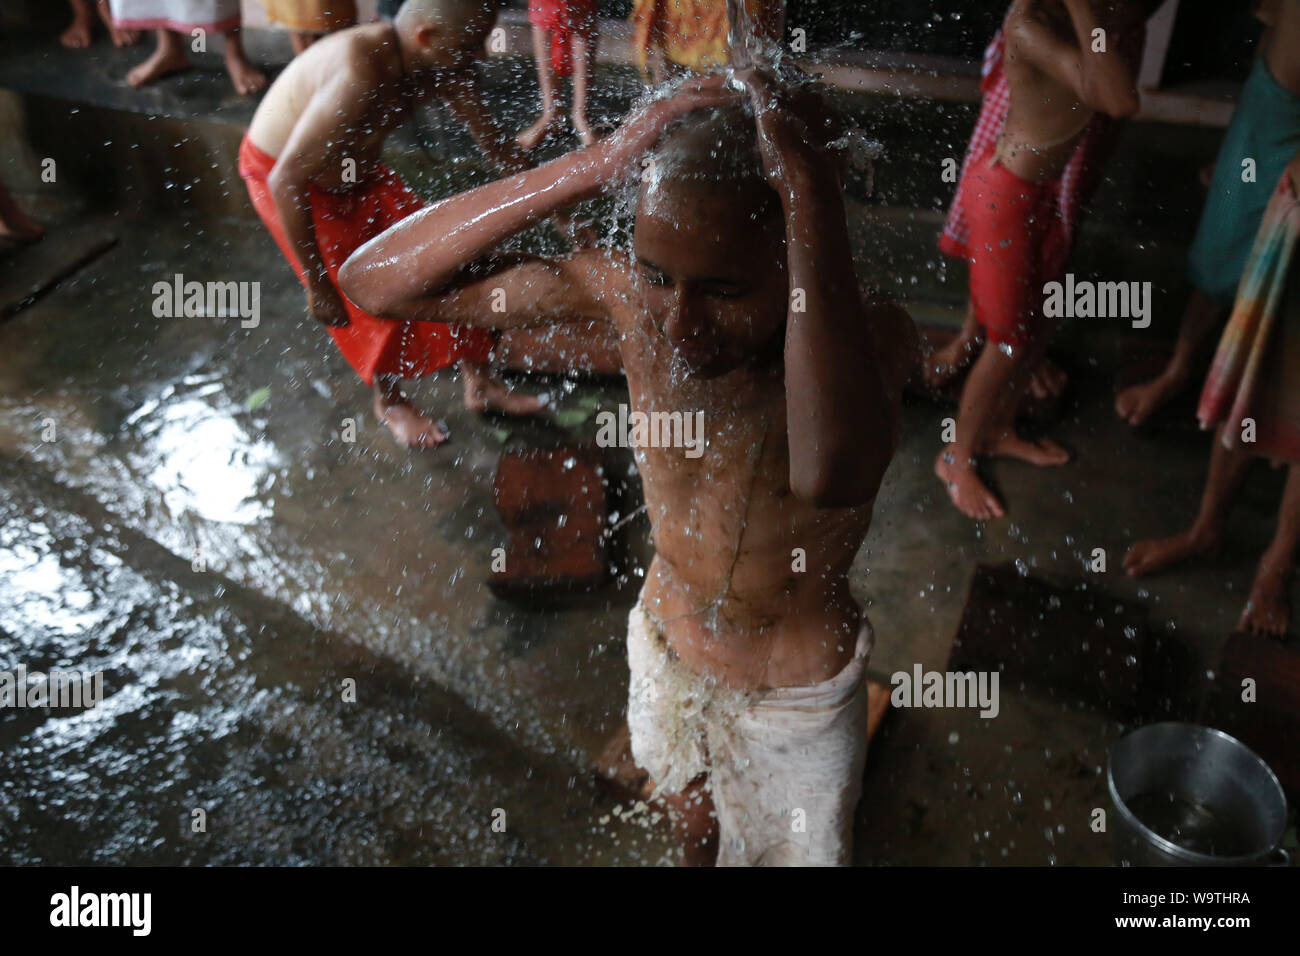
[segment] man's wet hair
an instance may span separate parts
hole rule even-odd
[[[764,215],[781,210],[779,198],[764,175],[752,110],[747,103],[737,103],[692,112],[683,117],[666,131],[650,154],[650,161],[645,178],[647,199],[652,201],[658,191],[682,188],[714,194],[728,194],[756,203],[755,212]]]

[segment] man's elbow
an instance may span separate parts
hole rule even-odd
[[[382,284],[368,280],[366,265],[360,261],[360,249],[343,263],[338,272],[338,284],[341,291],[366,314],[379,318],[390,318],[398,304],[383,292]]]
[[[875,498],[888,463],[887,457],[883,462],[872,460],[862,461],[845,456],[822,467],[791,475],[791,490],[797,498],[817,508],[833,509],[855,507],[867,504]]]

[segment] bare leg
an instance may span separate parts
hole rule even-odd
[[[1159,571],[1192,557],[1216,550],[1221,540],[1231,506],[1251,459],[1247,454],[1225,448],[1221,442],[1222,425],[1214,437],[1209,469],[1198,513],[1191,527],[1170,538],[1136,541],[1124,556],[1124,568],[1129,577],[1138,577]]]
[[[574,34],[571,43],[571,53],[573,65],[573,100],[571,116],[574,128],[584,146],[592,145],[596,140],[587,118],[587,95],[590,75],[596,49],[596,39],[594,29],[591,34]]]
[[[418,412],[410,403],[402,391],[400,379],[395,376],[376,376],[374,382],[374,412],[379,421],[388,427],[398,441],[408,448],[433,448],[445,441],[448,435],[433,420]]]
[[[60,41],[63,46],[75,49],[87,48],[91,42],[94,21],[91,0],[69,0],[73,15],[73,20],[71,24],[60,36]]]
[[[190,69],[191,63],[180,34],[163,28],[156,31],[156,46],[154,52],[143,62],[128,72],[126,80],[129,85],[137,88],[150,84],[170,74]]]
[[[944,483],[954,503],[965,515],[980,520],[1002,516],[1005,510],[996,497],[980,480],[975,470],[975,456],[979,453],[1012,455],[1041,464],[1056,464],[1064,449],[1050,442],[1031,443],[1018,438],[1010,425],[1015,406],[1008,403],[1018,403],[1033,365],[1042,355],[1036,350],[1025,346],[1008,355],[999,347],[989,342],[981,352],[964,385],[959,408],[955,440],[940,453],[935,463],[935,473]],[[1041,455],[1042,460],[1034,460],[1034,454]]]
[[[1246,606],[1239,621],[1238,630],[1282,637],[1288,631],[1291,610],[1288,593],[1293,573],[1296,548],[1300,541],[1300,465],[1292,464],[1289,469],[1275,536],[1261,559]]]
[[[533,27],[532,34],[542,100],[542,114],[538,121],[526,130],[520,133],[517,138],[518,145],[525,150],[532,150],[560,129],[556,114],[554,86],[555,82],[550,59],[550,33],[537,27]]]
[[[492,378],[488,365],[460,359],[458,366],[463,378],[465,404],[469,410],[480,413],[491,410],[500,411],[510,415],[524,416],[537,414],[545,408],[545,402],[534,396],[514,394],[506,385]]]
[[[1022,437],[1015,431],[1015,420],[1029,382],[1044,365],[1046,348],[1050,337],[1047,329],[1034,342],[1022,347],[1023,355],[1017,362],[1015,376],[1007,385],[998,404],[996,413],[991,417],[977,448],[977,455],[1012,458],[1039,466],[1056,466],[1066,464],[1070,458],[1069,452],[1053,440],[1043,437],[1031,440]]]
[[[31,242],[44,236],[44,228],[32,220],[18,205],[2,181],[0,181],[0,237],[21,242]]]
[[[294,51],[295,55],[299,55],[309,48],[313,42],[317,39],[317,35],[306,31],[289,30],[291,45]]]
[[[673,830],[684,851],[683,866],[715,866],[718,846],[718,828],[713,804],[706,786],[706,777],[700,777],[679,794],[663,795],[659,798],[674,811]]]
[[[242,40],[239,30],[235,29],[225,35],[225,52],[224,56],[227,72],[237,92],[244,96],[263,90],[267,83],[265,75],[248,61],[242,45]]]
[[[1185,307],[1173,356],[1164,371],[1153,380],[1124,389],[1117,397],[1115,407],[1118,415],[1130,425],[1136,426],[1141,424],[1186,386],[1194,371],[1196,358],[1221,323],[1225,309],[1208,299],[1198,290],[1194,290]]]
[[[926,383],[933,388],[941,388],[969,365],[978,353],[983,340],[983,331],[975,318],[973,303],[968,302],[963,325],[958,334],[933,353],[925,363],[924,376]]]
[[[122,48],[136,44],[140,38],[140,34],[138,30],[118,28],[114,22],[109,5],[108,0],[98,0],[97,6],[99,15],[108,30],[112,42],[115,47]]]

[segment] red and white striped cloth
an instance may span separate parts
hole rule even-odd
[[[951,204],[939,242],[940,249],[952,257],[967,259],[970,227],[962,191],[968,168],[973,161],[986,157],[995,149],[1006,119],[1010,101],[1009,86],[1003,66],[1005,47],[1004,29],[999,29],[984,53],[981,84],[982,102],[980,113],[963,161],[958,187]],[[1073,154],[1059,178],[1056,191],[1056,210],[1068,239],[1068,248],[1072,249],[1076,230],[1099,180],[1100,167],[1112,141],[1114,120],[1098,112],[1077,140]],[[1145,37],[1145,26],[1120,40],[1125,54],[1136,70]]]

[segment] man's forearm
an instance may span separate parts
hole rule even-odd
[[[290,185],[272,188],[272,198],[281,223],[303,271],[309,282],[317,282],[327,277],[325,264],[321,255],[314,227],[314,222],[306,190]]]
[[[606,183],[606,170],[598,146],[569,153],[547,164],[448,198],[411,216],[356,250],[340,270],[340,283],[353,301],[373,314],[392,314],[448,285],[464,266],[492,253],[504,240],[562,209],[600,193]]]

